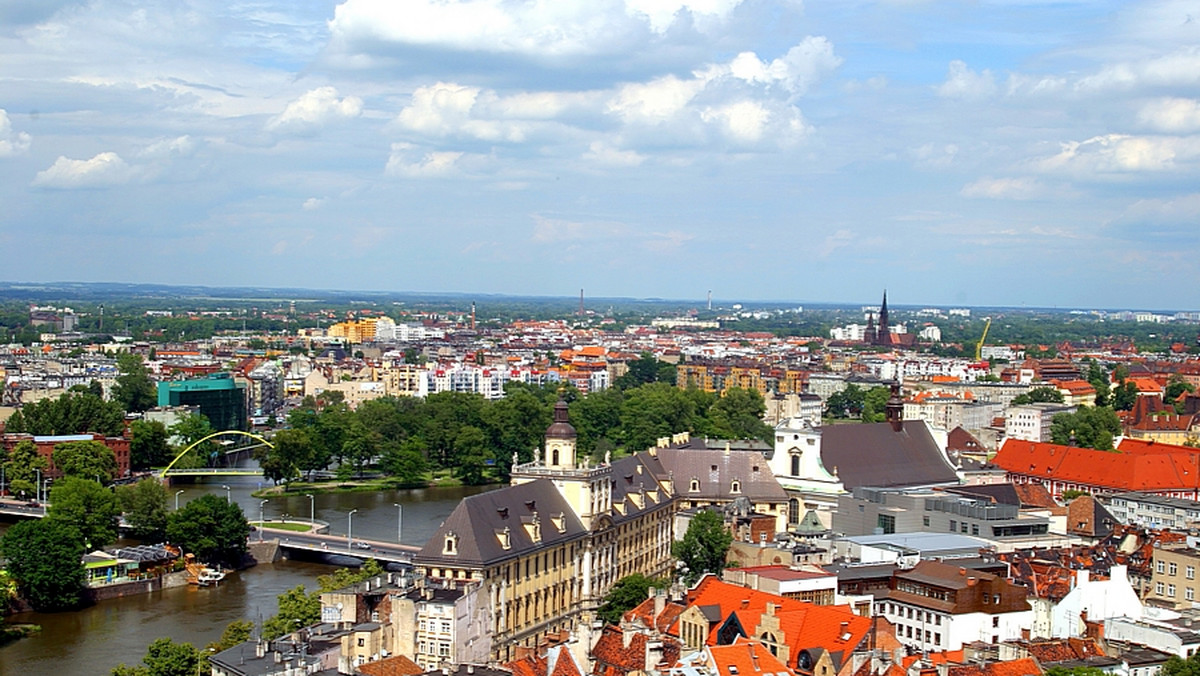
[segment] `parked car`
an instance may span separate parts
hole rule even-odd
[[[358,549],[365,550],[370,550],[373,548],[368,544],[361,541],[356,541],[353,546]]]

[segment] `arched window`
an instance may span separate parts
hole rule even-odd
[[[790,472],[792,476],[800,476],[800,454],[792,454],[791,457],[791,472]]]
[[[556,466],[559,465],[559,449],[555,448],[552,455],[552,465]]]
[[[768,632],[764,632],[760,637],[760,641],[767,646],[773,656],[778,656],[778,647],[776,637],[772,634]]]
[[[800,523],[800,501],[796,498],[790,498],[788,505],[788,522],[794,525]]]
[[[692,492],[699,492],[700,488],[700,484],[698,478],[694,478],[690,480],[689,491]]]
[[[731,493],[735,494],[740,493],[740,480],[733,480],[731,484]]]

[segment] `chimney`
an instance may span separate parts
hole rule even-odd
[[[657,625],[657,621],[665,609],[666,595],[666,589],[658,589],[650,588],[654,598],[654,614],[653,621],[656,627]]]
[[[977,582],[976,578],[974,576],[970,576],[967,580],[967,584],[970,588],[971,587],[975,586]]]

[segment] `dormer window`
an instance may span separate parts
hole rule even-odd
[[[739,480],[732,480],[730,492],[736,494],[741,492],[741,484]]]
[[[506,526],[504,529],[497,531],[497,535],[500,546],[505,550],[510,550],[512,545],[511,540],[511,532],[510,528]]]
[[[697,494],[700,490],[700,481],[696,478],[692,478],[689,485],[689,491]]]
[[[566,533],[565,513],[560,512],[559,513],[551,515],[551,522],[559,533]]]
[[[459,537],[455,532],[451,531],[446,534],[442,555],[455,556],[458,552],[458,543]]]

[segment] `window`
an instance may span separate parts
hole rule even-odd
[[[951,519],[949,523],[949,531],[952,532],[956,532],[957,530],[957,520],[956,520]]]
[[[1159,560],[1155,562],[1155,564],[1157,573],[1161,574],[1165,572],[1165,564],[1163,560]]]
[[[358,647],[365,647],[365,639],[364,637],[360,637],[357,639],[357,643]]]
[[[731,493],[735,494],[740,493],[740,481],[734,479],[731,483]]]
[[[791,476],[800,476],[800,455],[794,453],[791,457]]]
[[[880,514],[877,518],[877,527],[880,533],[885,534],[895,534],[895,516],[893,515]]]
[[[1176,584],[1167,584],[1167,596],[1172,598],[1176,596]]]
[[[800,501],[795,498],[790,498],[788,506],[788,522],[793,525],[800,523]]]
[[[1155,585],[1155,594],[1159,596],[1164,595],[1165,591],[1165,585],[1161,582],[1156,582]]]
[[[934,634],[934,643],[940,645],[941,643],[941,637],[940,633],[936,632]]]
[[[966,522],[962,522],[964,523],[961,523],[960,532],[964,534],[968,533],[968,525]]]
[[[1195,578],[1195,567],[1190,565],[1185,567],[1185,577],[1190,580]]]
[[[975,536],[978,536],[980,532],[978,524],[972,524],[971,527],[971,534]]]
[[[1185,587],[1185,599],[1189,601],[1194,601],[1195,599],[1194,589],[1191,587]]]
[[[1177,565],[1174,561],[1168,564],[1168,574],[1172,576],[1177,576]]]
[[[994,628],[998,628],[999,626],[999,616],[993,616],[992,619],[992,627]]]
[[[693,478],[690,482],[689,487],[689,492],[699,492],[700,488],[700,484],[697,478]]]
[[[930,526],[930,518],[928,515],[924,515],[926,516],[923,516],[923,526],[927,528]]]

